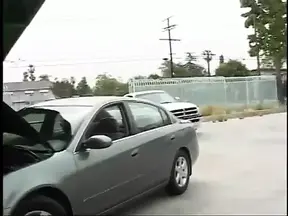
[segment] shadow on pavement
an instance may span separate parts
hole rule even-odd
[[[163,214],[175,214],[173,215],[182,214],[198,214],[204,211],[206,205],[209,205],[211,200],[209,184],[205,182],[201,182],[195,180],[191,181],[188,189],[183,195],[179,196],[172,196],[167,195],[164,189],[159,190],[152,194],[141,198],[128,204],[127,206],[121,209],[117,210],[116,215],[126,216],[127,215],[134,215]]]
[[[117,209],[115,213],[112,215],[121,215],[119,216],[133,215],[135,211],[137,212],[142,209],[150,208],[153,202],[153,205],[161,200],[165,199],[167,196],[166,191],[165,193],[164,189],[160,189],[149,195],[146,195],[134,201],[132,201],[129,203],[124,207],[120,209]]]

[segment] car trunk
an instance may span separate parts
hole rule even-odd
[[[46,0],[3,0],[3,21],[4,19],[3,26],[3,56],[2,62],[4,60],[21,35],[30,23],[45,1]]]

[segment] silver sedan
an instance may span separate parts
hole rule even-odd
[[[3,143],[4,171],[3,184],[3,207],[4,214],[15,216],[48,215],[94,215],[117,210],[120,206],[137,197],[160,187],[164,187],[170,195],[180,195],[186,191],[192,171],[192,167],[198,157],[198,143],[196,134],[191,123],[179,120],[162,107],[150,102],[136,99],[120,97],[81,97],[49,101],[32,106],[16,112],[4,103],[2,122],[4,126]]]

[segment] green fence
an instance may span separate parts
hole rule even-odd
[[[227,78],[221,77],[186,78],[166,78],[154,80],[146,79],[131,79],[129,82],[129,92],[135,92],[151,90],[163,90],[175,97],[180,97],[182,101],[186,101],[194,103],[201,106],[206,105],[223,105],[228,106],[251,105],[262,103],[265,104],[277,102],[276,81],[275,76],[251,76],[249,77],[231,77]]]

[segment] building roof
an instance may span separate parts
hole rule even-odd
[[[10,92],[19,91],[38,90],[43,89],[51,89],[52,87],[52,82],[48,81],[27,81],[25,82],[15,82],[3,83],[3,91],[12,91]]]

